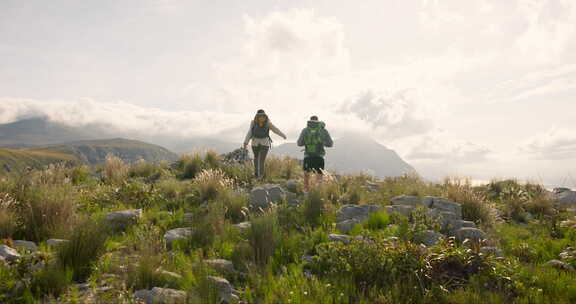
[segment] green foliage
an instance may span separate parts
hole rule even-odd
[[[199,173],[205,168],[203,159],[199,153],[195,153],[191,155],[182,155],[176,164],[177,168],[181,171],[180,177],[184,179],[190,179],[195,178],[198,173]]]
[[[368,219],[363,223],[363,227],[369,230],[381,230],[387,228],[390,223],[390,218],[386,211],[382,211],[380,212],[376,212],[369,214]]]
[[[167,174],[166,169],[167,165],[164,163],[156,164],[142,160],[140,160],[130,167],[128,172],[128,176],[132,178],[137,177],[143,178],[150,182],[154,181],[159,180],[162,176]]]
[[[317,227],[322,224],[323,217],[325,210],[325,200],[323,194],[319,188],[316,188],[309,192],[304,202],[303,207],[303,215],[306,223],[313,227]]]
[[[495,219],[491,210],[491,207],[484,194],[480,191],[474,189],[471,185],[471,181],[466,179],[464,180],[451,178],[453,179],[446,179],[442,185],[443,191],[443,196],[453,201],[460,203],[462,207],[462,216],[464,220],[472,221],[482,227],[488,228],[494,226]]]
[[[65,269],[55,265],[52,265],[41,270],[33,276],[30,288],[33,294],[36,298],[40,298],[49,295],[57,298],[64,293],[70,284],[72,283],[73,271],[69,269]]]
[[[125,181],[128,176],[129,170],[129,166],[125,164],[123,160],[116,156],[109,154],[106,158],[104,165],[103,171],[104,175],[104,180],[108,183],[112,185],[116,185],[120,184]]]

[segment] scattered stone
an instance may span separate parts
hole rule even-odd
[[[329,240],[333,242],[340,242],[345,244],[349,244],[351,239],[351,237],[346,235],[333,234],[329,234],[328,237]]]
[[[298,190],[298,182],[296,180],[292,179],[286,182],[286,189],[291,192],[294,193],[296,193]]]
[[[231,274],[235,272],[234,266],[232,262],[224,259],[207,259],[209,260],[204,260],[204,262],[213,268],[218,272],[222,274]]]
[[[574,267],[570,264],[569,263],[558,260],[551,260],[546,263],[546,265],[550,266],[557,269],[562,270],[574,272],[575,271]]]
[[[221,300],[229,303],[232,302],[237,302],[239,299],[237,292],[230,283],[229,281],[224,278],[218,277],[210,276],[206,278],[212,283],[217,290]]]
[[[134,293],[133,297],[137,300],[143,301],[147,304],[184,304],[187,300],[187,296],[186,292],[178,290],[165,288],[154,287],[153,289],[149,290],[139,290]]]
[[[576,257],[576,249],[572,247],[567,247],[559,254],[559,258],[562,260],[567,260]]]
[[[381,185],[374,182],[368,181],[365,182],[364,187],[367,191],[372,192],[378,192],[380,190],[381,186]]]
[[[455,235],[457,240],[459,241],[463,241],[467,239],[471,240],[472,241],[480,241],[486,239],[486,235],[482,230],[475,228],[466,227],[460,229],[456,231]]]
[[[450,225],[455,222],[461,220],[461,217],[454,213],[449,211],[446,211],[438,209],[430,209],[432,210],[428,210],[427,215],[431,218],[437,220],[440,224],[442,229],[450,231]]]
[[[296,206],[300,204],[300,203],[296,194],[291,192],[287,192],[285,195],[286,199],[286,202],[289,204],[287,205]]]
[[[164,236],[167,246],[171,246],[174,241],[187,239],[192,233],[193,232],[192,228],[176,228],[171,230],[170,230],[165,233]]]
[[[34,242],[22,240],[15,240],[14,242],[13,240],[14,247],[18,247],[23,248],[28,251],[32,252],[36,252],[38,249],[37,245]]]
[[[77,287],[79,291],[86,291],[90,289],[90,283],[79,283],[81,284],[77,284],[76,287]]]
[[[0,257],[1,257],[8,262],[11,262],[16,260],[20,258],[21,256],[16,250],[8,246],[4,245],[0,245]]]
[[[123,231],[130,226],[136,224],[142,216],[142,209],[133,209],[131,210],[125,210],[121,211],[111,212],[106,215],[105,222],[112,230],[117,231]]]
[[[52,248],[54,247],[61,246],[61,245],[66,243],[70,241],[69,240],[59,239],[48,239],[46,242],[47,246]]]
[[[303,259],[301,260],[307,263],[312,263],[314,260],[313,256],[307,254],[303,254],[301,258]]]
[[[242,222],[234,225],[232,225],[242,231],[245,231],[251,228],[251,222],[247,221],[244,221],[246,222]]]
[[[349,219],[337,223],[336,225],[337,231],[338,229],[341,233],[345,233],[346,234],[350,232],[356,224],[360,223],[360,221],[355,219]]]
[[[493,255],[499,257],[503,257],[504,255],[502,249],[495,247],[491,247],[485,246],[480,248],[480,252],[485,255]]]
[[[377,212],[381,210],[383,206],[375,205],[345,205],[339,209],[336,214],[337,222],[340,222],[351,219],[355,219],[361,221],[367,218],[370,213]]]
[[[446,237],[441,233],[430,230],[423,232],[419,237],[419,239],[420,243],[425,245],[429,247],[433,246],[439,243],[442,238]]]
[[[270,195],[266,189],[262,187],[255,187],[250,193],[250,203],[251,207],[258,208],[266,209],[266,208],[270,207],[271,203]]]

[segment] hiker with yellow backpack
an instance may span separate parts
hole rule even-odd
[[[312,116],[307,123],[307,127],[303,129],[296,144],[301,147],[304,146],[305,155],[303,164],[304,174],[304,189],[307,193],[310,189],[310,176],[311,174],[315,175],[318,183],[321,183],[323,179],[323,173],[325,166],[325,162],[324,158],[325,154],[325,147],[333,147],[333,141],[325,127],[325,123],[318,120],[318,116]]]
[[[270,130],[286,140],[286,135],[275,126],[270,120],[265,111],[260,109],[257,112],[246,135],[243,146],[245,151],[250,141],[253,143],[251,145],[254,156],[255,177],[260,179],[264,178],[265,172],[265,161],[268,153],[271,147],[272,141],[270,135]]]

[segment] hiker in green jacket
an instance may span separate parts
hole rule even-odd
[[[251,139],[252,144],[251,145],[254,156],[255,178],[263,178],[265,173],[265,160],[271,147],[271,139],[269,133],[272,131],[284,139],[286,139],[286,135],[275,126],[272,123],[264,110],[258,110],[256,115],[250,126],[245,138],[243,147],[246,149]]]
[[[307,123],[307,127],[303,129],[296,144],[301,147],[305,146],[305,154],[303,167],[304,171],[304,187],[305,191],[309,191],[310,187],[310,174],[313,174],[317,176],[317,181],[321,184],[323,177],[323,173],[325,166],[325,162],[324,158],[325,154],[325,147],[333,147],[333,141],[329,133],[325,128],[325,123],[318,120],[318,116],[312,116]]]

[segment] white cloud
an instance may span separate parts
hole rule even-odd
[[[563,161],[567,159],[576,159],[576,130],[571,130],[561,129],[554,127],[548,131],[534,136],[526,141],[520,148],[520,151],[529,155],[537,159],[546,160],[556,160]]]

